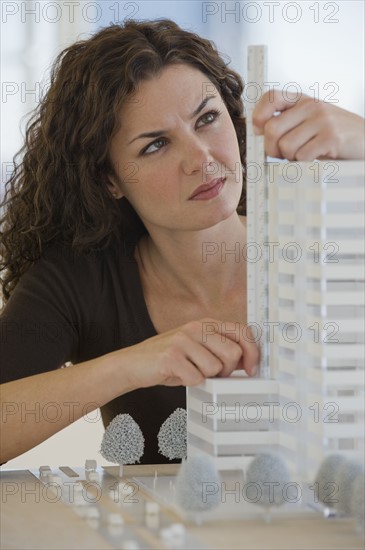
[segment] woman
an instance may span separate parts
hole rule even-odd
[[[169,21],[139,22],[129,20],[122,26],[114,25],[60,53],[53,70],[50,87],[27,131],[24,157],[9,182],[2,236],[4,308],[1,319],[2,327],[1,354],[4,367],[2,372],[3,426],[2,463],[26,451],[90,411],[100,406],[105,426],[119,412],[129,413],[142,429],[145,440],[144,464],[167,461],[158,451],[157,434],[162,423],[178,407],[185,407],[185,386],[200,384],[206,377],[227,376],[239,367],[254,376],[258,359],[258,347],[246,335],[246,266],[231,255],[218,254],[201,257],[207,242],[227,251],[246,239],[244,181],[245,124],[241,99],[243,85],[240,76],[226,66],[211,43]],[[264,132],[267,154],[302,160],[328,156],[334,158],[360,156],[354,145],[362,131],[361,117],[305,97],[295,104],[283,100],[277,92],[273,101],[266,94],[256,109],[254,121],[260,132]],[[276,110],[283,111],[281,117],[272,117]],[[54,404],[51,418],[47,404]],[[74,365],[60,369],[68,361]]]

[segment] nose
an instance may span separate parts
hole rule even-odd
[[[185,174],[188,175],[198,172],[205,174],[209,171],[209,167],[213,162],[213,158],[211,154],[207,143],[203,141],[200,137],[195,135],[193,136],[189,135],[184,139],[182,158],[182,168]]]

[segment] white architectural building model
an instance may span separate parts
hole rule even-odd
[[[364,460],[364,176],[364,161],[265,162],[262,140],[253,135],[250,119],[253,105],[247,107],[248,167],[247,203],[248,241],[246,246],[248,269],[248,321],[253,333],[260,337],[262,359],[259,378],[250,379],[240,372],[228,379],[208,379],[200,386],[188,389],[188,456],[200,452],[210,455],[220,470],[245,469],[255,454],[278,451],[286,460],[294,480],[305,483],[312,482],[322,460],[332,452]],[[249,57],[249,83],[264,81],[265,50],[258,46],[252,47]],[[256,169],[256,178],[249,174],[252,167]]]

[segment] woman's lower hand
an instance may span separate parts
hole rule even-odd
[[[113,352],[116,362],[127,366],[125,373],[129,379],[129,385],[134,388],[149,387],[156,385],[176,386],[180,385],[189,386],[199,385],[206,378],[220,376],[229,376],[235,369],[244,369],[249,376],[253,376],[256,372],[259,359],[259,349],[247,326],[237,323],[226,323],[213,319],[207,318],[192,321],[175,329],[148,339],[138,344]]]

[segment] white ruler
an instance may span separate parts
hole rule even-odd
[[[248,81],[246,85],[246,139],[247,149],[246,153],[247,177],[247,246],[248,259],[247,266],[248,279],[247,284],[248,308],[248,322],[251,326],[253,331],[260,339],[261,360],[260,365],[260,378],[270,378],[269,363],[268,336],[269,335],[268,318],[268,245],[268,230],[267,199],[268,195],[265,167],[264,137],[254,135],[252,124],[252,114],[256,103],[264,93],[264,84],[267,80],[267,46],[260,45],[248,47]]]

